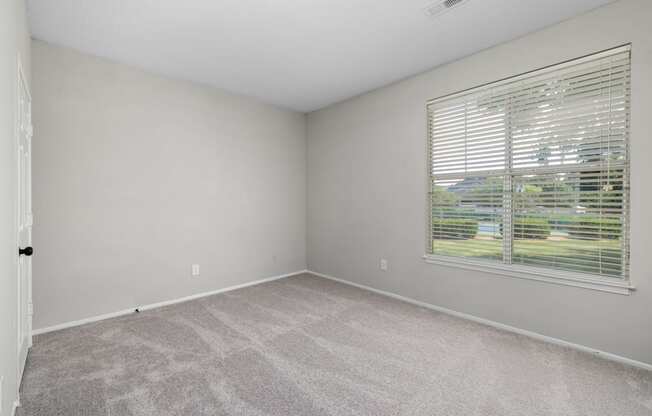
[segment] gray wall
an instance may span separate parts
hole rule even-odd
[[[652,204],[649,182],[652,171],[652,2],[648,0],[623,0],[541,31],[387,87],[308,115],[308,263],[309,269],[441,306],[642,361],[652,364],[652,219],[649,208]],[[638,289],[632,296],[615,295],[584,289],[510,278],[424,263],[426,187],[426,123],[425,104],[428,99],[619,45],[633,43],[632,94],[632,233],[631,276]],[[378,262],[381,257],[389,259],[389,272],[380,272]]]
[[[34,137],[33,141],[34,231],[34,329],[207,291],[305,269],[306,139],[306,116],[199,85],[162,78],[128,67],[34,40],[33,45]],[[201,264],[201,277],[191,277],[191,263]]]
[[[3,381],[0,414],[9,415],[18,392],[17,380],[17,262],[16,219],[17,171],[15,127],[16,93],[17,89],[17,60],[19,55],[27,78],[30,72],[30,44],[26,21],[25,4],[23,0],[3,0],[0,4],[0,377]]]

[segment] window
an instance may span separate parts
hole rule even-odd
[[[429,223],[426,258],[447,264],[454,263],[490,267],[496,264],[501,270],[516,271],[577,282],[628,288],[629,232],[629,179],[630,46],[626,46],[550,67],[431,101],[427,105],[429,156]]]

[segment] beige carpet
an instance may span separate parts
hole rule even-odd
[[[105,415],[109,416],[144,415],[241,415],[254,416],[324,415],[523,416],[548,415],[578,416],[583,415],[628,416],[652,415],[652,373],[431,311],[317,277],[302,275],[177,305],[38,336],[30,354],[22,388],[23,405],[18,415]]]

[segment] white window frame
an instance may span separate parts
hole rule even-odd
[[[629,295],[635,288],[629,275],[624,279],[618,279],[583,273],[532,266],[503,263],[459,257],[430,254],[426,254],[422,257],[426,263],[487,273],[501,277],[524,279],[590,289],[616,294]],[[540,73],[562,69],[568,66],[596,59],[623,51],[631,51],[631,44],[621,46],[531,71],[497,81],[475,86],[459,92],[428,100],[425,107],[426,120],[428,120],[429,107],[432,103],[446,99],[450,99],[467,94],[469,91],[487,86],[498,86],[516,81],[529,76],[533,73]],[[427,179],[425,196],[431,192],[431,175],[430,132],[427,126],[426,141],[427,156],[426,175]],[[430,201],[426,201],[426,247],[432,246],[431,235],[431,208]],[[629,245],[629,233],[625,227],[623,237]],[[512,173],[509,167],[504,170],[505,177],[511,177]],[[631,157],[626,162],[628,172],[631,168]]]

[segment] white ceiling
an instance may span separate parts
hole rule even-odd
[[[434,19],[423,13],[432,0],[79,0],[30,0],[28,6],[33,37],[139,67],[156,73],[203,83],[303,112],[312,111],[517,37],[582,13],[612,0],[471,0]]]

